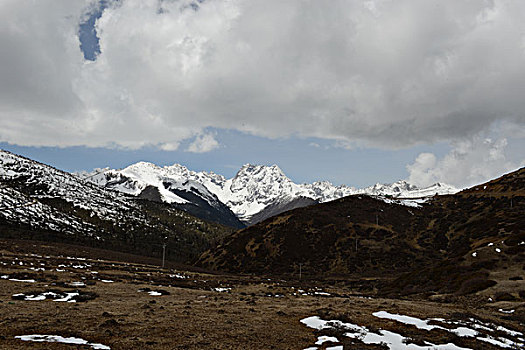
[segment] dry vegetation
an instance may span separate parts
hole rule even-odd
[[[322,280],[289,278],[285,280],[266,276],[226,275],[208,273],[179,265],[160,270],[158,260],[82,247],[26,241],[2,240],[0,275],[9,277],[0,279],[0,349],[79,349],[84,347],[54,343],[28,343],[14,338],[19,335],[38,334],[72,336],[107,345],[114,349],[300,349],[313,346],[319,335],[336,335],[346,349],[382,349],[381,345],[365,345],[358,340],[343,337],[342,332],[335,329],[316,331],[301,324],[300,320],[306,317],[317,315],[327,319],[337,319],[365,326],[372,330],[386,329],[402,334],[417,343],[428,341],[441,344],[449,342],[474,349],[499,349],[486,343],[469,338],[460,338],[448,332],[437,330],[427,331],[393,321],[378,319],[371,314],[380,310],[423,318],[440,317],[452,320],[466,320],[471,318],[523,331],[524,302],[515,290],[516,286],[525,289],[522,280],[511,280],[505,275],[494,277],[510,280],[508,291],[514,298],[502,294],[494,295],[488,290],[468,297],[456,296],[454,300],[433,302],[419,298],[380,298],[370,288],[378,279],[355,280],[343,279]],[[92,296],[85,301],[72,303],[49,300],[34,301],[22,300],[12,296],[23,292],[27,295],[50,290],[88,294]],[[499,312],[499,308],[516,310],[512,315]],[[147,291],[159,291],[160,296],[152,296]],[[31,280],[36,282],[17,282],[8,279]],[[86,286],[78,286],[73,282],[83,282]],[[489,295],[498,300],[488,302]]]

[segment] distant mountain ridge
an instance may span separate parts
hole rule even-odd
[[[184,210],[191,214],[206,220],[237,228],[245,227],[235,214],[206,187],[201,179],[201,174],[193,172],[178,164],[166,167],[160,167],[148,162],[139,162],[120,170],[106,169],[97,169],[90,173],[76,173],[83,179],[105,188],[114,190],[131,195],[152,200],[153,199],[170,204],[174,207]],[[210,181],[208,175],[205,180]]]
[[[223,203],[243,224],[250,225],[288,210],[313,204],[327,202],[350,195],[363,194],[401,198],[414,198],[457,193],[459,190],[450,185],[438,183],[425,188],[420,188],[405,181],[399,181],[392,184],[379,184],[361,189],[344,185],[336,186],[326,181],[320,181],[309,184],[297,184],[290,180],[277,165],[268,166],[247,164],[242,167],[233,178],[227,180],[224,176],[210,172],[196,172],[178,164],[161,167],[145,162],[140,162],[119,170],[109,169],[97,169],[90,173],[78,173],[81,177],[103,187],[138,196],[148,187],[151,192],[151,186],[157,188],[161,201],[179,205],[187,205],[189,200],[180,194],[191,193],[216,208]]]
[[[159,253],[159,246],[166,243],[168,247],[168,255],[180,261],[188,261],[197,256],[217,238],[230,233],[232,229],[204,221],[163,203],[157,203],[101,187],[71,174],[21,156],[0,149],[0,237],[28,238],[94,245],[117,250],[135,252],[148,255]]]

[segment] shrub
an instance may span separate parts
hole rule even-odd
[[[465,295],[475,293],[484,290],[497,284],[497,282],[492,280],[487,279],[482,277],[477,277],[464,281],[461,286],[457,292],[458,295]]]
[[[516,299],[513,295],[507,292],[497,292],[494,296],[495,301],[515,301]]]

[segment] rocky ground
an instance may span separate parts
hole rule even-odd
[[[358,283],[343,278],[322,280],[291,277],[285,279],[269,276],[227,275],[215,274],[189,267],[170,265],[162,270],[157,260],[87,248],[30,241],[0,240],[0,349],[138,349],[313,349],[400,349],[411,343],[410,349],[493,349],[525,347],[523,316],[525,312],[525,302],[518,300],[492,299],[489,289],[475,295],[436,302],[420,299],[382,299],[355,287]],[[54,335],[62,338],[32,338],[37,340],[86,341],[84,345],[55,342],[39,342],[15,338],[28,335]],[[509,281],[509,288],[514,288],[524,280]],[[338,322],[326,323],[330,319]]]

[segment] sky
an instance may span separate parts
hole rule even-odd
[[[231,178],[244,163],[278,165],[296,183],[322,180],[359,187],[405,179],[422,187],[439,181],[462,187],[485,181],[525,165],[525,2],[519,0],[469,1],[445,0],[298,1],[294,0],[139,0],[5,0],[0,3],[0,147],[71,172],[103,167],[121,168],[138,161],[149,161],[161,165],[180,163],[193,170],[213,171]]]

